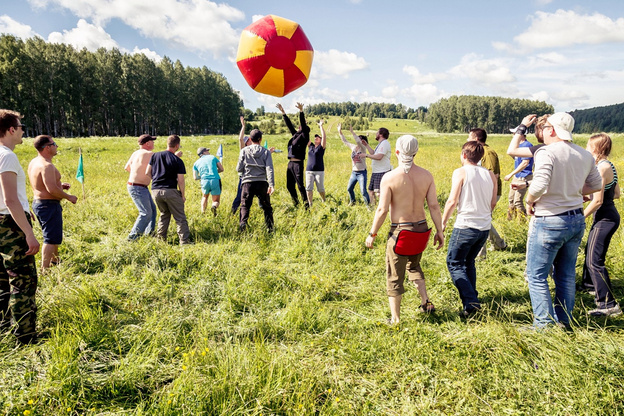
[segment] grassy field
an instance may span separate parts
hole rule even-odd
[[[11,337],[0,338],[0,415],[139,415],[374,414],[611,415],[624,413],[624,318],[588,319],[585,312],[594,306],[589,295],[577,296],[574,331],[522,332],[521,328],[532,323],[530,300],[523,276],[527,224],[506,221],[506,192],[495,212],[495,225],[510,246],[505,252],[489,252],[487,260],[478,263],[478,285],[485,313],[466,322],[457,315],[462,306],[445,265],[445,250],[426,250],[423,262],[430,295],[439,312],[429,316],[418,312],[420,300],[415,289],[404,295],[401,326],[390,327],[384,324],[389,312],[385,290],[384,239],[379,238],[373,251],[363,247],[374,213],[361,203],[348,208],[346,186],[350,172],[349,150],[341,144],[331,120],[326,159],[326,204],[316,199],[312,210],[294,209],[285,187],[286,153],[274,154],[277,190],[273,198],[276,232],[268,236],[257,204],[252,208],[249,233],[238,234],[236,217],[228,213],[239,181],[234,170],[238,152],[235,137],[182,137],[183,159],[190,171],[198,145],[210,147],[213,153],[222,142],[225,150],[222,204],[217,218],[200,214],[200,186],[187,175],[187,214],[195,245],[178,247],[173,221],[167,243],[148,238],[130,243],[125,239],[138,213],[126,191],[124,163],[137,146],[134,138],[59,139],[59,154],[54,161],[74,193],[81,195],[80,184],[74,179],[79,146],[84,154],[86,198],[74,206],[64,202],[65,240],[61,248],[62,264],[39,278],[39,330],[47,336],[37,345],[17,349]],[[415,134],[421,142],[416,162],[434,173],[441,205],[446,201],[465,135],[437,134],[412,121],[376,120],[370,128],[389,127],[393,147],[399,132]],[[623,232],[619,229],[613,240],[608,261],[617,298],[624,299]],[[504,155],[510,136],[493,136],[487,141],[500,155],[503,175],[512,170],[512,159]],[[24,168],[35,154],[31,139],[16,149]],[[618,135],[612,161],[624,173],[622,135]],[[268,136],[269,145],[286,151],[287,136]],[[156,150],[164,150],[165,138],[157,139]],[[575,137],[583,147],[587,137]]]

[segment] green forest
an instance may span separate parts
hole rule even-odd
[[[598,107],[582,110],[576,110],[569,113],[575,118],[575,132],[580,133],[615,132],[624,132],[624,103],[614,105]]]
[[[166,57],[157,64],[143,54],[125,54],[116,49],[108,50],[101,48],[94,53],[84,49],[79,51],[68,45],[47,43],[40,38],[31,38],[25,41],[4,34],[0,39],[0,102],[3,108],[14,109],[22,113],[30,136],[45,134],[68,137],[81,136],[120,136],[147,133],[164,135],[173,134],[220,134],[240,129],[239,115],[243,104],[238,94],[223,76],[204,67],[198,68],[184,67],[179,60],[175,62]]]

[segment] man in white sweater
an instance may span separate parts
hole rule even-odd
[[[545,146],[539,149],[534,156],[535,165],[534,176],[527,194],[527,213],[535,216],[530,227],[527,243],[527,260],[526,273],[534,316],[534,326],[539,329],[554,323],[568,329],[575,298],[575,266],[579,247],[585,228],[583,209],[583,195],[592,193],[601,189],[602,181],[591,154],[581,147],[573,143],[571,133],[574,126],[574,120],[568,113],[555,113],[547,119],[543,132]],[[554,265],[553,279],[555,283],[555,296],[554,307],[547,280],[548,273]]]

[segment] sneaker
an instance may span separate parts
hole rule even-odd
[[[588,315],[593,316],[617,316],[622,314],[622,310],[618,304],[617,303],[614,307],[606,308],[598,308],[588,311]]]

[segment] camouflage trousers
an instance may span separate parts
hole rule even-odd
[[[1,258],[0,265],[0,331],[3,332],[10,329],[12,325],[16,326],[14,333],[21,342],[28,342],[36,337],[36,307],[35,298],[37,286],[37,274],[34,256],[25,254],[28,249],[25,235],[10,215],[0,215],[0,254]],[[30,223],[30,216],[28,212],[27,217]]]

